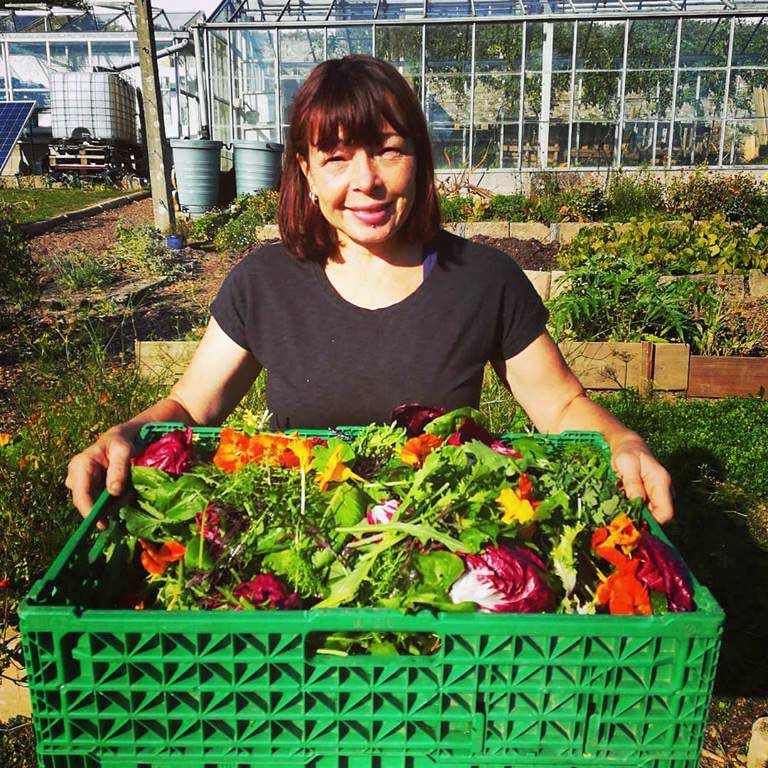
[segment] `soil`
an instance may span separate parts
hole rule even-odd
[[[64,318],[85,310],[94,312],[98,297],[78,293],[63,297],[54,290],[44,265],[48,256],[74,249],[100,253],[109,249],[119,220],[132,224],[152,223],[151,200],[144,200],[116,210],[106,211],[86,220],[69,223],[54,231],[31,240],[33,255],[42,273],[44,293],[40,308],[24,316],[0,321],[0,430],[13,430],[13,412],[10,406],[10,394],[21,371],[24,345]],[[194,244],[179,253],[174,278],[163,282],[139,297],[131,307],[128,322],[125,308],[96,310],[97,319],[112,331],[112,351],[131,355],[134,339],[175,339],[198,335],[207,319],[209,305],[225,276],[243,254],[219,254],[206,244]],[[752,723],[759,717],[768,715],[768,699],[714,695],[699,768],[739,768],[745,764]],[[558,246],[533,240],[501,239],[477,237],[477,241],[491,245],[511,255],[525,270],[557,270],[555,258]],[[764,328],[768,329],[768,300],[742,304]],[[130,283],[132,276],[126,274],[120,284]]]

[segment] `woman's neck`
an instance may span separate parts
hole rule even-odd
[[[384,243],[366,245],[347,240],[340,240],[336,254],[330,258],[336,264],[346,264],[352,266],[369,267],[375,265],[395,267],[415,267],[421,265],[423,260],[422,244],[418,243],[408,243],[388,241]]]

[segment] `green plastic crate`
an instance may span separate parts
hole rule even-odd
[[[719,650],[723,613],[707,589],[696,583],[696,612],[647,617],[493,614],[416,614],[374,609],[338,609],[286,612],[179,612],[106,610],[117,575],[99,566],[105,535],[96,533],[95,520],[109,500],[105,493],[19,609],[41,768],[250,768],[254,766],[311,766],[315,768],[399,768],[513,766],[694,768],[698,761]],[[441,637],[440,651],[432,657],[397,657],[312,655],[311,633],[344,630],[430,632]],[[554,443],[581,441],[605,443],[594,433],[572,433],[550,438]],[[179,424],[147,426],[143,437],[154,438]],[[212,442],[219,430],[199,428],[195,439]]]

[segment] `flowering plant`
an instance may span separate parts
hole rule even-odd
[[[452,611],[617,613],[648,614],[655,610],[693,610],[691,581],[678,555],[641,523],[641,503],[623,497],[611,472],[608,456],[598,445],[520,438],[511,442],[489,434],[478,412],[468,408],[450,412],[411,405],[399,408],[391,426],[369,426],[348,438],[341,435],[322,440],[291,435],[222,429],[213,453],[192,442],[191,432],[169,433],[140,456],[172,456],[165,465],[137,460],[131,470],[137,502],[120,510],[121,529],[127,546],[112,549],[114,557],[130,552],[130,566],[145,574],[143,595],[135,602],[148,607],[184,609],[318,609],[343,606]]]

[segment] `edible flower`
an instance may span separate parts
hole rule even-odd
[[[144,568],[151,574],[159,575],[163,574],[168,564],[175,562],[183,558],[186,552],[186,547],[178,542],[172,541],[166,541],[159,547],[143,539],[139,539],[139,543],[144,551],[141,554],[141,562]]]
[[[625,513],[621,513],[614,518],[610,523],[608,527],[608,535],[602,546],[606,547],[611,546],[620,546],[625,555],[630,554],[635,548],[640,540],[640,533],[629,516]]]
[[[172,475],[180,475],[191,467],[192,459],[192,429],[188,427],[184,430],[173,430],[152,443],[140,454],[131,461],[134,466],[153,467],[164,471]]]
[[[663,593],[667,599],[669,610],[673,612],[690,611],[694,610],[693,595],[693,585],[688,571],[682,559],[674,549],[650,533],[648,526],[644,522],[641,532],[641,539],[633,555],[639,563],[636,577],[649,589]]]
[[[313,459],[312,451],[315,445],[321,444],[322,441],[316,438],[304,439],[306,438],[293,437],[285,446],[279,457],[279,462],[281,466],[288,467],[299,468],[305,472],[308,471]]]
[[[335,482],[343,482],[349,479],[364,480],[358,475],[357,475],[341,461],[340,456],[343,446],[339,445],[332,453],[325,467],[317,476],[316,480],[322,492],[326,491],[330,483]]]
[[[519,487],[515,490],[508,488],[503,489],[496,500],[502,507],[504,511],[502,522],[506,524],[517,523],[521,525],[526,525],[535,519],[535,508],[541,503],[532,499],[533,485],[527,473],[521,473]]]
[[[251,581],[241,583],[234,587],[232,594],[237,599],[244,599],[256,608],[265,608],[295,610],[301,608],[301,600],[297,592],[291,592],[282,580],[269,573],[259,574]]]
[[[457,431],[448,437],[445,444],[452,445],[460,445],[473,440],[477,440],[485,444],[490,446],[493,441],[489,432],[482,426],[470,417],[464,417]]]
[[[370,525],[385,524],[391,522],[393,516],[400,506],[400,501],[396,499],[390,499],[376,505],[367,511],[366,517],[367,521]]]
[[[12,435],[6,432],[0,432],[0,447],[5,447],[11,443]]]
[[[466,571],[453,585],[449,594],[453,603],[472,601],[484,612],[513,612],[530,613],[551,610],[554,604],[554,594],[545,574],[545,566],[542,560],[528,548],[520,546],[502,546],[490,546],[478,555],[464,554]]]
[[[445,414],[446,410],[440,407],[425,406],[414,403],[401,405],[395,408],[392,413],[392,420],[400,427],[405,427],[408,437],[413,437],[421,434],[428,423],[436,418]]]
[[[220,434],[220,442],[216,453],[213,458],[213,464],[223,471],[228,473],[235,472],[241,469],[252,460],[251,444],[247,436],[230,428],[223,428]]]
[[[440,437],[429,434],[422,434],[408,440],[401,449],[400,454],[401,460],[408,465],[417,468],[421,467],[426,459],[432,451],[441,446],[443,441]]]
[[[2,579],[0,579],[0,590],[4,590],[8,588],[10,585],[10,578],[6,576]]]
[[[639,564],[637,560],[627,560],[626,565],[612,574],[598,585],[596,592],[596,600],[599,605],[608,605],[610,615],[651,615],[652,611],[648,589],[637,579],[636,572]]]

